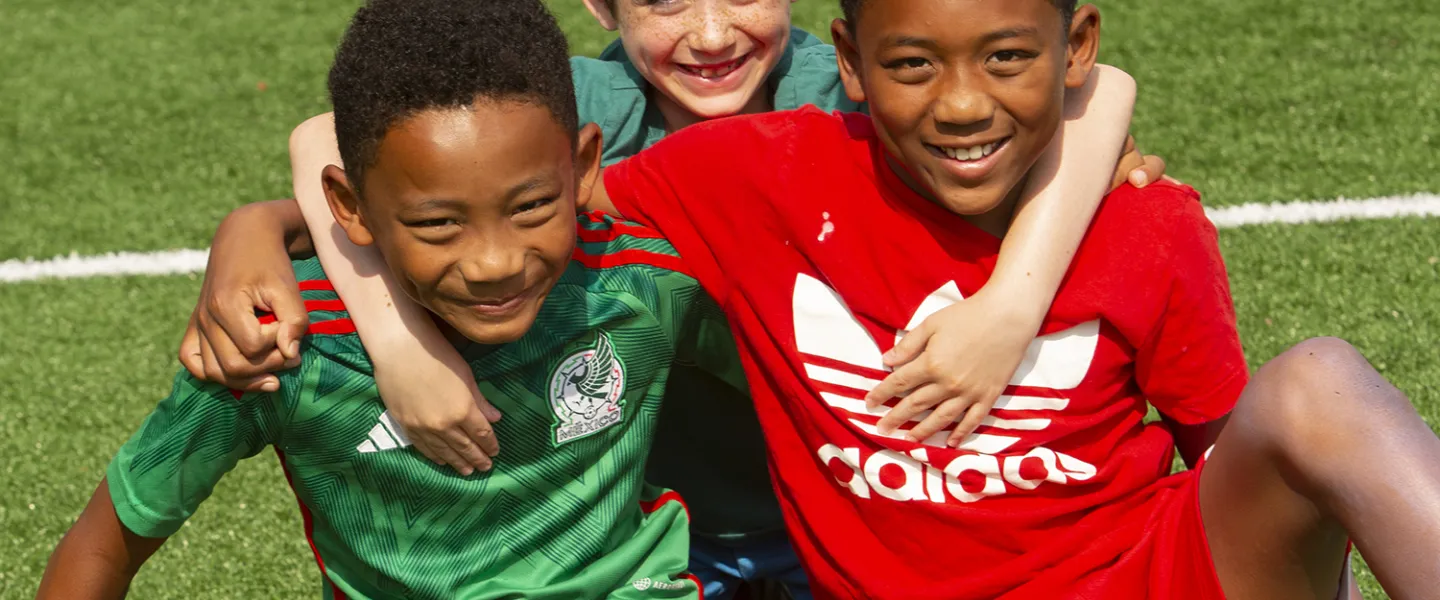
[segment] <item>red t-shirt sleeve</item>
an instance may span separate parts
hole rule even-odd
[[[787,143],[776,136],[789,125],[778,112],[758,117],[740,117],[697,124],[669,136],[635,156],[604,169],[606,193],[622,216],[659,230],[679,252],[690,271],[722,306],[727,302],[732,283],[724,267],[726,255],[733,261],[756,248],[745,244],[763,243],[770,214],[769,199],[777,193],[775,165],[766,158],[776,154],[775,145]]]
[[[1171,276],[1166,304],[1155,327],[1137,356],[1137,379],[1148,400],[1164,415],[1182,424],[1193,425],[1213,421],[1229,413],[1248,380],[1248,370],[1241,346],[1225,266],[1219,250],[1216,230],[1205,215],[1198,198],[1191,193],[1156,198],[1150,201],[1175,203],[1173,209],[1158,211],[1169,224],[1151,223],[1166,236],[1170,252],[1166,264]]]

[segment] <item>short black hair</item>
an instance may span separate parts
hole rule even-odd
[[[352,186],[361,187],[364,170],[373,164],[380,142],[394,124],[427,109],[468,107],[478,100],[530,102],[547,108],[572,137],[578,130],[578,115],[565,35],[541,0],[371,0],[356,12],[339,46],[328,79],[339,151]]]
[[[858,15],[864,5],[869,0],[840,0],[840,4],[844,18],[851,33],[853,34]],[[1063,21],[1063,28],[1067,35],[1077,6],[1077,0],[1049,0],[1060,11]]]

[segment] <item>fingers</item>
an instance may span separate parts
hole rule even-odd
[[[1129,180],[1136,188],[1143,188],[1151,182],[1158,181],[1165,177],[1166,165],[1164,159],[1158,156],[1147,155],[1142,157],[1143,165],[1131,171],[1129,175]]]
[[[292,289],[278,289],[267,287],[260,290],[261,300],[275,316],[278,327],[275,337],[276,346],[286,358],[298,358],[300,341],[309,325],[308,313],[299,292],[298,285],[291,282]]]
[[[928,325],[929,321],[925,319],[921,325],[903,336],[890,351],[886,352],[882,358],[887,366],[893,367],[911,362],[925,350],[933,331]]]
[[[422,454],[425,458],[438,466],[447,466],[448,463],[436,453],[432,447],[432,442],[428,437],[418,436],[413,436],[407,433],[406,435],[413,447]]]
[[[942,432],[955,424],[956,420],[970,408],[972,403],[970,399],[958,396],[947,399],[934,408],[927,417],[910,430],[909,437],[916,442],[926,440]]]
[[[963,418],[949,437],[946,444],[952,447],[958,447],[967,436],[980,426],[984,418],[988,416],[993,405],[993,401],[989,403],[976,403],[968,405]]]
[[[455,429],[483,453],[487,460],[481,462],[472,460],[472,464],[479,470],[488,470],[490,462],[487,458],[495,456],[499,453],[499,445],[490,423],[480,410],[470,411],[464,421]]]
[[[491,423],[499,421],[504,415],[492,405],[476,389],[476,404],[484,417]]]
[[[429,445],[432,451],[439,459],[438,464],[447,465],[454,469],[462,475],[468,475],[472,473],[473,469],[466,460],[458,454],[443,440],[432,440]]]
[[[919,361],[913,361],[904,364],[892,372],[869,392],[866,397],[867,408],[873,409],[878,407],[892,398],[903,395],[912,390],[919,382],[927,380],[927,372],[924,365]]]
[[[882,434],[888,435],[901,425],[905,424],[918,417],[928,416],[927,411],[947,396],[939,386],[932,384],[927,384],[914,391],[901,400],[884,415],[876,426]],[[907,434],[913,434],[913,430]]]
[[[194,377],[201,380],[205,380],[204,366],[201,354],[199,336],[193,312],[182,338],[178,354],[178,358],[186,370]]]
[[[190,374],[200,380],[223,385],[228,388],[247,392],[273,392],[279,390],[279,379],[268,372],[272,369],[263,369],[252,375],[228,374],[211,343],[198,328],[192,325],[187,330],[181,344],[180,360]],[[283,361],[277,351],[263,363],[261,367]]]
[[[229,385],[261,378],[274,371],[288,368],[287,360],[277,349],[271,348],[257,356],[244,354],[228,337],[222,334],[213,336],[202,332],[203,341],[208,345],[209,351],[220,370],[220,378],[214,381]],[[276,391],[279,383],[276,379],[277,388],[263,391]]]
[[[491,466],[491,460],[471,439],[465,431],[457,427],[443,431],[440,435],[451,451],[464,462],[459,466],[452,464],[460,474],[468,476],[476,470],[487,471]]]
[[[265,335],[255,314],[256,302],[242,293],[231,296],[212,295],[205,305],[200,316],[200,324],[206,336],[214,340],[225,339],[227,347],[236,348],[238,353],[244,356],[261,355],[273,347],[274,339]]]

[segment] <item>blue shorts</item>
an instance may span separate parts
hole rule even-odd
[[[806,576],[785,532],[759,534],[732,541],[696,534],[691,536],[690,571],[702,582],[705,600],[731,600],[742,582],[754,582],[768,580],[784,587],[795,600],[811,600],[812,596]]]

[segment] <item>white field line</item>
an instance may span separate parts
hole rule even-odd
[[[1292,224],[1363,219],[1383,219],[1405,217],[1440,217],[1440,195],[1421,194],[1355,200],[1343,198],[1331,201],[1274,203],[1255,203],[1206,209],[1207,215],[1217,227],[1222,229],[1262,224]],[[57,278],[62,279],[102,276],[161,275],[194,273],[204,271],[209,250],[185,250],[148,252],[122,252],[93,256],[81,256],[74,254],[42,260],[14,259],[0,262],[0,282],[14,282]]]

